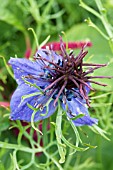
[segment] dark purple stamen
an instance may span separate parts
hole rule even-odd
[[[93,73],[93,71],[102,67],[106,66],[107,65],[103,65],[101,66],[97,66],[88,70],[89,71],[83,72],[83,76],[85,76],[90,73]]]
[[[74,78],[70,76],[69,75],[69,80],[70,80],[74,83],[77,88],[79,88],[79,85],[75,79],[74,81]]]
[[[102,84],[102,83],[90,80],[89,82],[102,86],[107,86],[107,84]]]
[[[99,64],[87,63],[83,63],[83,66],[101,66],[99,67],[103,66],[101,67],[107,66],[107,64]]]
[[[54,102],[54,107],[57,102],[61,94],[65,88],[67,84],[67,79],[62,86]]]
[[[55,85],[57,83],[62,80],[65,76],[66,75],[64,75],[60,77],[54,81],[48,86],[43,90],[45,91],[49,89]]]
[[[100,78],[106,78],[110,79],[113,78],[113,76],[87,76],[87,79]]]
[[[47,59],[40,56],[40,57],[35,58],[41,60],[48,62],[50,64],[51,64],[57,68],[58,68],[62,70],[63,68],[57,64],[56,63],[55,64],[53,60],[53,62],[48,60]]]

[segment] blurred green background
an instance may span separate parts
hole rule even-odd
[[[3,56],[7,63],[10,57],[14,57],[16,56],[21,58],[25,57],[27,52],[32,48],[32,56],[36,49],[36,43],[34,37],[32,33],[28,28],[33,28],[37,36],[40,44],[48,35],[51,35],[50,42],[55,41],[59,41],[58,34],[62,35],[61,31],[64,31],[66,35],[68,41],[80,41],[89,40],[92,42],[93,46],[89,49],[88,58],[90,57],[91,62],[100,63],[110,63],[106,68],[103,68],[95,72],[95,75],[113,75],[113,55],[109,46],[108,41],[103,38],[94,28],[88,26],[84,21],[86,18],[90,17],[93,22],[100,28],[105,32],[102,24],[99,19],[92,14],[81,7],[79,0],[40,0],[0,0],[0,56]],[[71,156],[62,166],[65,170],[91,170],[107,170],[105,169],[113,170],[113,137],[112,139],[113,131],[113,110],[112,106],[113,100],[113,80],[102,80],[102,82],[106,82],[109,85],[106,87],[99,87],[95,85],[96,91],[94,94],[91,94],[93,97],[97,95],[106,94],[106,96],[98,98],[92,100],[92,107],[89,112],[99,119],[99,126],[103,129],[108,133],[107,136],[111,139],[108,141],[99,135],[94,134],[89,128],[85,127],[82,129],[88,134],[88,138],[83,134],[83,140],[90,143],[98,147],[95,149],[91,149],[87,151],[83,152],[78,152]],[[0,57],[0,102],[9,102],[12,94],[16,87],[16,83],[9,74],[6,68],[2,57]],[[13,133],[13,131],[9,130],[10,124],[9,119],[7,115],[11,112],[9,110],[0,106],[0,141],[6,141],[10,143],[16,143],[16,137]],[[12,170],[15,168],[11,164],[11,159],[10,154],[13,151],[2,148],[0,150],[0,170],[9,170],[9,165]],[[102,5],[106,8],[107,12],[107,17],[112,27],[113,23],[113,4],[112,0],[102,0]],[[87,1],[89,0],[83,0],[87,5],[97,11],[98,9],[95,0]],[[25,164],[30,159],[29,155],[21,153],[23,154],[18,154],[18,159],[24,159]],[[39,163],[46,158],[42,156],[37,158]],[[56,167],[49,165],[51,169],[58,169]],[[76,136],[69,135],[74,141]],[[32,170],[38,169],[34,166],[27,170],[34,169]],[[75,53],[79,53],[76,50]]]

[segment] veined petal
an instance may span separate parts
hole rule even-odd
[[[22,96],[28,95],[32,93],[39,92],[37,91],[39,90],[34,87],[29,87],[31,86],[24,84],[20,84],[22,85],[19,85],[13,94],[11,98],[10,105],[11,111],[12,113],[16,111],[16,108],[17,110],[22,100]],[[30,98],[26,99],[26,100],[30,100],[28,99]],[[27,104],[27,101],[26,102]]]
[[[31,61],[27,59],[17,58],[10,58],[9,63],[10,64],[11,64],[14,71],[14,75],[16,80],[19,85],[22,83],[24,83],[23,79],[22,78],[26,77],[25,80],[26,80],[34,84],[34,83],[38,85],[39,86],[44,86],[49,84],[46,80],[42,79],[40,75],[44,73],[43,70],[42,68],[41,70],[41,66],[35,62]]]
[[[55,52],[56,51],[44,49],[39,49],[36,53],[35,55],[36,59],[39,55],[40,56],[48,60],[49,61],[51,61],[55,63],[58,63],[58,60],[62,61],[62,57]],[[44,63],[48,65],[49,63],[45,61],[43,61]],[[39,62],[38,59],[37,62]]]
[[[13,67],[14,66],[18,68],[18,70],[23,70],[23,71],[28,73],[31,74],[37,74],[37,71],[40,72],[42,71],[40,65],[36,65],[38,64],[34,61],[31,61],[27,59],[21,58],[13,58],[11,57],[9,61],[9,65],[10,63]]]
[[[50,97],[49,96],[41,95],[42,94],[33,96],[27,98],[22,101],[22,96],[28,95],[31,94],[38,92],[36,88],[32,87],[27,86],[29,85],[22,84],[20,85],[19,85],[17,89],[14,93],[11,99],[11,105],[10,103],[11,111],[11,117],[10,115],[11,120],[23,120],[29,122],[31,121],[31,117],[33,112],[33,110],[28,107],[27,104],[27,103],[34,107],[34,108],[40,104],[44,105],[48,101]],[[46,114],[46,108],[45,106],[42,110],[38,110],[36,114],[35,113],[34,121],[37,121],[42,120],[49,117],[55,112],[56,108],[56,107],[53,106],[53,101],[51,101],[48,106],[48,111]],[[42,114],[44,115],[41,115]]]
[[[69,102],[67,99],[67,103],[68,107],[67,114],[68,118],[74,118],[75,115],[75,118],[77,117],[76,116],[80,114],[84,114],[84,116],[80,118],[75,119],[76,120],[72,120],[75,125],[75,126],[79,126],[88,125],[90,126],[94,124],[97,124],[98,120],[97,122],[97,119],[93,118],[91,118],[88,112],[88,110],[85,104],[86,104],[84,100],[79,98],[76,98],[72,97],[72,98]],[[65,108],[64,105],[63,108]]]

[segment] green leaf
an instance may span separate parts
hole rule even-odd
[[[75,120],[84,116],[85,114],[80,113],[79,115],[75,116],[72,118],[69,119],[74,120]]]
[[[67,140],[66,139],[62,134],[62,139],[67,146],[75,150],[80,151],[87,151],[85,150],[89,149],[89,147],[85,148],[78,147],[72,144]]]
[[[83,146],[86,146],[90,148],[97,148],[97,146],[93,146],[89,144],[85,143],[82,143]]]
[[[111,140],[105,135],[108,133],[96,125],[92,125],[94,126],[89,126],[90,129],[94,132],[100,135],[109,141]]]

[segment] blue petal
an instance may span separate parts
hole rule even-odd
[[[10,58],[9,63],[10,64],[11,64],[14,71],[14,75],[16,80],[19,85],[22,83],[24,83],[23,79],[21,78],[27,76],[28,76],[28,78],[26,78],[26,80],[34,84],[34,83],[38,85],[39,86],[44,86],[49,84],[46,80],[42,79],[40,75],[42,73],[44,73],[39,64],[36,63],[38,62],[33,62],[27,59],[17,58]],[[35,77],[35,79],[31,78],[29,78],[28,74],[29,75],[30,75],[34,77]]]
[[[85,84],[84,88],[85,87],[86,94],[88,95],[90,91],[89,86],[88,88]],[[78,88],[73,88],[75,92],[77,92],[79,96],[81,96]],[[90,83],[88,82],[87,83],[90,87]]]
[[[86,94],[88,95],[90,91],[90,89],[86,86],[85,85]],[[87,83],[90,87],[90,83],[88,82]]]
[[[38,55],[48,60],[49,61],[53,61],[54,63],[58,63],[58,60],[62,61],[62,56],[59,55],[55,52],[51,50],[44,49],[40,49],[36,52],[35,57],[39,56]],[[45,61],[43,62],[48,65],[49,63]],[[38,59],[37,62],[39,62]]]
[[[69,101],[67,100],[68,109],[67,114],[68,118],[74,118],[74,116],[76,116],[80,114],[84,114],[84,116],[80,118],[75,119],[77,120],[72,120],[72,122],[76,125],[74,126],[78,126],[89,125],[90,126],[94,124],[97,124],[98,120],[94,118],[91,118],[88,112],[88,110],[85,104],[86,104],[84,100],[79,98],[77,98],[71,97],[73,98]],[[66,111],[66,109],[63,104],[63,107]]]
[[[49,97],[50,96],[41,95],[43,96],[38,95],[34,96],[28,98],[23,101],[21,100],[23,96],[37,92],[37,91],[38,90],[33,87],[29,87],[28,85],[22,84],[21,85],[20,84],[14,93],[11,99],[10,108],[11,106],[11,117],[10,115],[11,120],[21,120],[29,122],[31,121],[31,117],[33,112],[33,110],[28,107],[27,104],[28,102],[31,106],[35,107],[33,106],[37,107],[35,106],[39,104],[44,104],[48,101]],[[47,115],[46,112],[46,107],[43,108],[43,110],[40,110],[36,112],[34,119],[34,121],[37,121],[42,120],[51,116],[55,111],[57,106],[55,108],[53,105],[53,101],[51,101],[48,106],[49,107]],[[40,115],[42,114],[45,114],[45,116]]]

